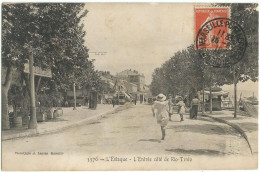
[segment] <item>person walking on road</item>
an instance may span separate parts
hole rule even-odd
[[[188,95],[185,95],[183,101],[184,102],[186,107],[190,106],[189,105],[188,100]]]
[[[113,108],[115,105],[115,99],[113,97],[112,102]]]
[[[168,111],[169,107],[168,106],[168,101],[166,101],[166,96],[162,94],[160,94],[157,96],[157,100],[154,103],[152,107],[153,116],[154,118],[156,114],[157,123],[160,124],[161,128],[162,136],[161,140],[163,140],[165,139],[166,131],[165,131],[169,120]],[[155,111],[156,109],[156,113]]]
[[[199,103],[198,96],[194,96],[196,97],[193,99],[192,98],[191,105],[190,118],[193,119],[197,119],[198,107]]]
[[[169,117],[169,121],[173,121],[171,119],[171,117],[173,114],[173,105],[172,96],[173,95],[169,94],[168,105],[168,109],[169,107],[168,111]]]
[[[179,112],[178,110],[181,120],[179,121],[184,121],[183,116],[185,113],[185,104],[182,99],[183,98],[179,98],[179,102],[177,104],[179,107]]]

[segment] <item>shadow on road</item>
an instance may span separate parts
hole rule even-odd
[[[243,117],[238,117],[234,118],[233,116],[228,116],[226,117],[220,117],[221,119],[229,121],[232,120],[240,120],[245,118]]]
[[[234,132],[232,130],[231,131],[227,125],[227,127],[221,126],[221,127],[217,125],[211,124],[206,124],[200,125],[202,124],[199,124],[195,125],[172,125],[167,128],[176,132],[188,132],[204,134],[209,135],[215,134],[216,135],[234,135]]]
[[[69,121],[61,118],[55,118],[53,119],[47,120],[47,122],[56,122],[65,121]]]
[[[90,125],[101,123],[102,122],[97,121],[94,121],[87,124]]]
[[[142,128],[139,126],[126,126],[128,127],[123,127],[126,128]]]
[[[258,124],[256,123],[248,122],[244,122],[242,123],[238,123],[239,126],[245,130],[251,132],[259,130],[258,129]]]
[[[160,142],[160,140],[156,139],[140,139],[139,142],[142,141],[155,142]]]
[[[222,155],[223,157],[224,153],[222,152],[216,151],[216,150],[200,149],[193,150],[181,149],[165,149],[165,151],[177,153],[183,154],[196,155],[204,155],[217,156]]]
[[[214,123],[217,122],[212,119],[208,118],[201,117],[197,119],[200,121],[202,121]]]

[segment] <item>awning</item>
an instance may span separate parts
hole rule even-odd
[[[229,92],[223,91],[219,91],[217,92],[212,92],[212,95],[215,96],[228,96]],[[209,95],[210,93],[210,91],[204,91],[204,93]]]

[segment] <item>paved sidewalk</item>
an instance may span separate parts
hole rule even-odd
[[[206,113],[206,116],[210,117],[220,122],[226,123],[236,129],[248,142],[251,147],[252,153],[253,155],[257,155],[258,153],[258,120],[256,117],[252,117],[244,115],[246,113],[241,112],[240,111],[235,119],[233,116],[234,111],[223,110],[223,111],[213,112],[213,114]]]
[[[69,128],[74,126],[79,125],[87,121],[101,118],[104,114],[110,113],[114,111],[119,107],[121,106],[116,105],[113,109],[112,105],[104,105],[98,104],[98,106],[96,110],[89,109],[89,108],[85,106],[79,107],[78,106],[76,110],[73,110],[73,107],[64,107],[63,110],[63,116],[57,117],[56,119],[52,119],[45,122],[38,122],[38,128],[36,129],[28,129],[27,126],[22,128],[13,128],[9,130],[6,130],[2,131],[2,141],[5,140],[23,137],[36,135],[39,134],[45,134],[54,132],[59,131],[63,129]]]

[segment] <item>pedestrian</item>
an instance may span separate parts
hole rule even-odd
[[[188,107],[188,95],[185,95],[183,101],[184,102],[186,107]]]
[[[173,114],[173,105],[172,96],[170,93],[169,95],[168,98],[169,96],[168,103],[168,109],[169,121],[173,121],[171,119],[171,117]]]
[[[65,100],[65,107],[66,107],[70,106],[68,104],[68,102],[69,101]]]
[[[58,107],[61,107],[61,101],[62,100],[58,99]],[[40,102],[39,101],[39,103],[40,103]]]
[[[176,104],[179,106],[179,110],[178,110],[181,120],[179,121],[184,121],[183,116],[185,113],[185,104],[181,96],[179,99],[179,102]]]
[[[190,118],[193,119],[197,119],[198,108],[199,102],[197,94],[194,98],[193,100],[192,98],[191,105]]]
[[[112,104],[114,108],[115,105],[115,101],[116,100],[112,99]]]
[[[87,107],[89,100],[87,96],[86,95],[85,100],[85,104]]]
[[[160,124],[161,128],[162,136],[161,140],[163,140],[165,139],[166,131],[166,127],[168,123],[169,118],[168,113],[168,101],[166,101],[166,96],[162,94],[159,94],[156,99],[157,99],[154,103],[152,107],[153,117],[156,115],[157,123]],[[156,109],[156,113],[155,112]]]
[[[137,98],[134,99],[134,103],[136,106],[137,100]]]

